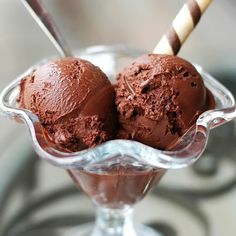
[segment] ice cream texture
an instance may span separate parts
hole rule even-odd
[[[135,60],[120,73],[117,77],[117,84],[115,85],[116,95],[115,101],[117,106],[119,127],[117,138],[136,140],[153,147],[161,149],[168,149],[193,125],[200,114],[214,107],[214,100],[211,94],[206,88],[200,75],[192,64],[179,57],[175,56],[152,54],[148,54],[140,57]]]
[[[167,55],[147,54],[136,59],[118,75],[116,84],[112,85],[104,73],[97,67],[85,60],[74,58],[64,58],[48,62],[37,69],[21,81],[20,86],[19,106],[35,113],[55,144],[70,151],[77,151],[98,145],[108,140],[118,138],[135,140],[158,149],[168,149],[193,125],[200,114],[214,107],[214,98],[204,85],[202,78],[192,64],[179,57]]]
[[[116,127],[116,114],[114,106],[114,89],[107,77],[99,68],[87,61],[76,58],[64,58],[46,63],[34,71],[28,76],[21,81],[20,87],[19,106],[31,111],[39,117],[41,123],[45,127],[55,144],[70,151],[78,151],[85,148],[92,147],[105,141],[111,139]]]

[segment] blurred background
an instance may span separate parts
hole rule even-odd
[[[194,236],[209,235],[219,236],[226,235],[235,235],[236,227],[234,220],[236,216],[236,207],[234,199],[236,198],[235,156],[235,126],[233,122],[212,132],[207,151],[198,163],[192,167],[179,171],[170,171],[164,178],[159,189],[137,206],[136,216],[137,221],[146,222],[162,230],[163,235],[169,236],[176,235],[181,236],[190,235]],[[64,171],[37,161],[31,147],[29,138],[25,127],[0,117],[0,235],[41,235],[45,232],[56,235],[55,226],[59,225],[63,228],[90,220],[93,209],[87,198],[80,193],[73,187],[69,178]],[[184,2],[183,0],[115,0],[111,1],[101,0],[44,0],[45,5],[52,14],[71,48],[76,50],[95,45],[104,45],[123,44],[136,48],[151,51],[155,46]],[[179,55],[202,66],[225,84],[236,95],[236,2],[232,0],[215,0],[204,15],[200,23],[184,45]],[[25,70],[43,58],[56,54],[55,49],[33,20],[19,0],[0,0],[0,62],[1,66],[0,75],[0,90]],[[148,209],[155,207],[156,211],[150,213]]]

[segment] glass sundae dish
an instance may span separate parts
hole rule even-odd
[[[236,116],[235,103],[233,96],[226,88],[215,79],[203,70],[200,66],[196,66],[204,81],[204,84],[214,97],[215,103],[215,109],[207,111],[200,115],[196,122],[178,141],[170,151],[159,150],[136,141],[119,139],[108,141],[94,147],[77,152],[65,152],[58,150],[39,121],[38,117],[30,111],[19,108],[17,100],[19,96],[19,85],[21,80],[42,64],[50,59],[47,59],[33,66],[7,86],[1,94],[0,101],[0,106],[1,114],[16,121],[23,121],[28,128],[31,136],[33,146],[39,157],[54,165],[67,170],[77,186],[81,188],[89,197],[93,202],[97,208],[96,219],[94,227],[88,224],[87,228],[83,228],[83,234],[79,227],[72,231],[69,235],[86,235],[99,236],[114,235],[118,236],[125,235],[131,236],[140,235],[159,235],[157,232],[145,226],[134,226],[132,219],[133,206],[143,198],[156,185],[167,170],[181,168],[191,165],[200,157],[206,146],[210,130],[231,120]],[[96,46],[74,54],[81,58],[85,58],[101,68],[113,83],[116,75],[122,68],[135,58],[144,52],[139,51],[120,46],[109,47],[103,46]]]

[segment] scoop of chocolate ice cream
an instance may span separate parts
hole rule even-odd
[[[116,93],[116,102],[120,127],[117,136],[118,138],[131,139],[136,140],[153,147],[161,149],[166,149],[176,142],[178,138],[184,134],[188,128],[193,125],[199,115],[205,111],[214,107],[214,103],[209,92],[205,87],[202,78],[193,65],[181,58],[174,56],[165,55],[149,54],[136,59],[132,64],[125,68],[123,72],[118,75],[115,87]]]
[[[114,132],[116,125],[116,113],[114,107],[114,90],[106,75],[97,67],[87,61],[76,58],[65,58],[53,61],[44,64],[30,75],[21,81],[20,87],[19,106],[29,110],[36,114],[45,128],[49,131],[49,135],[56,144],[71,151],[77,151],[85,148],[94,146],[111,138]]]

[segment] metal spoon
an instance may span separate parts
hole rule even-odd
[[[51,41],[57,50],[61,57],[68,57],[72,56],[72,54],[70,50],[62,36],[59,31],[52,17],[46,9],[41,1],[42,0],[21,0],[21,1],[26,8],[43,31]]]

